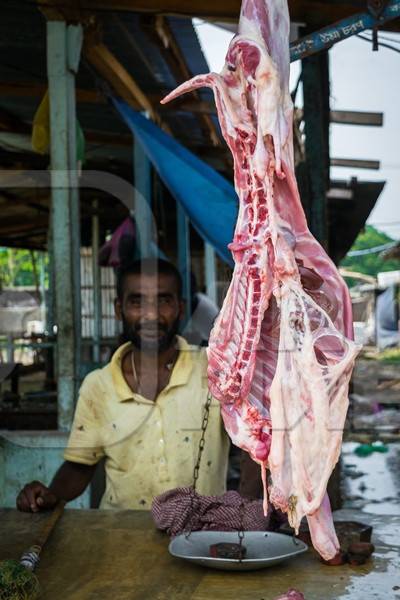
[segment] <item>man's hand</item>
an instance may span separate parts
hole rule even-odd
[[[61,498],[68,502],[75,499],[82,494],[92,479],[97,465],[87,465],[65,461],[58,470],[49,488],[37,480],[26,485],[17,496],[16,504],[18,509],[25,512],[36,512],[53,508]]]
[[[25,512],[38,512],[38,511],[52,508],[57,504],[58,500],[57,496],[53,493],[45,485],[38,481],[34,481],[24,486],[17,497],[16,503],[18,510]]]

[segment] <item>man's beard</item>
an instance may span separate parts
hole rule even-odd
[[[123,334],[122,333],[124,342],[130,342],[138,349],[147,352],[155,352],[159,353],[164,351],[171,347],[179,330],[180,320],[179,316],[169,328],[166,326],[157,322],[148,322],[144,324],[139,324],[132,326],[128,323],[122,314]],[[144,340],[140,335],[141,329],[146,329],[157,330],[161,335],[153,340]]]

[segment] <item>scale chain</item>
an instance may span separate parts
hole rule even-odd
[[[197,484],[201,462],[202,455],[205,444],[205,434],[207,429],[209,418],[209,413],[212,400],[212,395],[208,393],[206,402],[204,407],[204,411],[201,429],[201,437],[199,443],[197,459],[194,467],[193,476],[193,482],[191,488],[190,507],[189,511],[188,528],[186,534],[186,538],[188,538],[192,531],[192,527],[195,514],[194,507],[195,509],[195,499],[197,495]]]

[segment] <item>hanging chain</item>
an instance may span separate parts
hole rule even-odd
[[[208,392],[206,403],[204,407],[203,421],[201,427],[201,435],[198,448],[197,460],[194,467],[193,476],[193,480],[191,488],[188,526],[185,533],[186,540],[188,539],[192,532],[193,523],[195,515],[195,501],[197,498],[197,486],[202,456],[205,445],[205,436],[209,420],[209,415],[212,398],[211,394]],[[244,518],[245,504],[242,497],[239,509],[240,520],[239,523],[240,529],[238,530],[239,548],[239,562],[242,562],[243,558],[242,554],[243,550],[243,540],[245,535],[244,530]]]
[[[191,488],[190,503],[188,526],[186,533],[186,538],[188,538],[192,531],[192,527],[195,514],[195,500],[197,496],[197,481],[198,481],[202,455],[205,445],[205,435],[209,420],[209,413],[212,400],[212,395],[208,393],[206,402],[204,407],[204,411],[201,429],[201,435],[198,448],[197,460],[194,467],[193,476],[193,480]]]
[[[196,491],[198,478],[202,455],[204,449],[205,443],[205,435],[208,424],[210,407],[212,401],[212,397],[210,393],[208,393],[206,403],[204,409],[203,422],[202,420],[201,430],[202,434],[199,443],[197,459],[194,469],[193,474],[193,482],[192,487],[195,493]]]

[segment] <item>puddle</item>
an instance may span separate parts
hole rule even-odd
[[[348,442],[343,445],[342,466],[345,493],[344,498],[344,508],[356,508],[368,513],[379,515],[400,515],[400,444],[389,444],[387,453],[375,452],[366,457],[359,457],[353,452],[358,445],[357,443]]]
[[[367,504],[363,506],[362,511],[367,513],[379,515],[396,515],[400,516],[400,506],[389,503],[383,502],[379,504]]]
[[[399,443],[388,444],[389,451],[385,453],[375,452],[366,457],[359,457],[353,452],[359,444],[348,442],[343,445],[342,458],[342,475],[344,483],[344,509],[340,513],[351,515],[353,519],[373,525],[372,539],[376,550],[370,562],[363,566],[349,571],[349,578],[344,591],[336,596],[342,600],[358,600],[362,598],[368,600],[400,600],[400,447]]]

